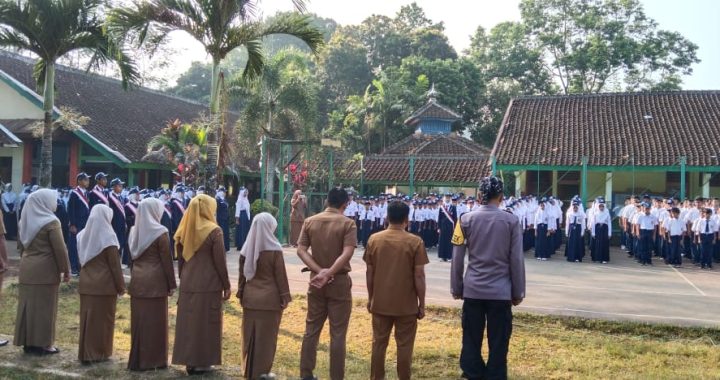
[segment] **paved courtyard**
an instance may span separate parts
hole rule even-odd
[[[702,270],[686,263],[684,268],[675,269],[655,260],[655,266],[641,267],[617,249],[613,249],[610,264],[578,263],[567,263],[559,253],[549,261],[541,262],[534,259],[531,252],[526,253],[527,297],[518,309],[525,312],[576,316],[614,320],[628,320],[679,325],[720,327],[720,265],[713,270]],[[431,263],[426,267],[427,281],[427,304],[459,307],[461,302],[452,299],[449,293],[449,278],[450,264],[438,261],[435,249],[429,252]],[[286,248],[285,256],[291,291],[300,294],[306,292],[308,275],[300,272],[303,266],[292,248]],[[363,249],[357,249],[352,260],[353,295],[358,299],[367,297],[365,285],[365,267],[362,259]],[[228,266],[233,287],[237,287],[238,269],[238,252],[233,248],[228,257]],[[13,264],[17,265],[18,259],[14,241],[8,244]]]

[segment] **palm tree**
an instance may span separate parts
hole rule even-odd
[[[186,180],[196,185],[201,174],[202,164],[206,162],[207,156],[206,146],[207,140],[208,121],[201,118],[192,124],[182,124],[178,119],[168,122],[165,128],[157,135],[151,138],[147,146],[148,153],[142,159],[152,161],[173,163],[177,170],[177,174],[185,184]]]
[[[117,8],[111,11],[108,21],[111,32],[136,40],[139,45],[143,44],[158,45],[173,31],[183,31],[202,44],[212,60],[212,69],[210,103],[210,113],[215,116],[219,111],[219,82],[221,61],[232,51],[240,47],[245,47],[248,57],[243,73],[244,77],[256,77],[262,73],[265,60],[262,44],[262,38],[274,34],[286,34],[294,36],[305,42],[314,53],[323,43],[323,35],[317,28],[313,27],[309,18],[298,13],[288,13],[272,19],[269,23],[264,23],[257,14],[259,0],[135,0],[130,7]],[[208,164],[211,169],[218,169],[218,131],[213,130],[208,137]],[[305,0],[292,0],[298,11],[305,11]]]
[[[306,55],[294,49],[285,49],[274,56],[264,65],[262,76],[254,80],[238,78],[229,86],[233,93],[242,95],[247,99],[239,125],[241,142],[241,146],[253,146],[261,135],[284,140],[299,139],[308,140],[315,131],[309,129],[314,126],[317,118],[317,109],[319,88],[307,65],[308,59]],[[275,162],[270,154],[266,154],[266,161],[262,165],[266,175],[265,179],[266,199],[272,200],[274,185]]]
[[[112,62],[116,63],[121,73],[123,88],[139,82],[139,75],[133,62],[104,31],[102,18],[98,13],[98,8],[103,4],[103,0],[0,0],[0,47],[7,47],[33,53],[38,57],[34,72],[39,87],[43,87],[43,98],[44,120],[42,139],[40,174],[39,182],[41,186],[50,186],[52,182],[52,145],[55,72],[56,61],[70,52],[83,51],[91,54],[90,67],[99,67]]]

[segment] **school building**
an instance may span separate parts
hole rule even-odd
[[[543,195],[554,195],[566,201],[578,193],[586,203],[599,195],[616,205],[622,204],[624,196],[632,194],[675,196],[686,198],[697,196],[720,197],[720,91],[676,91],[672,92],[613,93],[589,95],[519,97],[510,102],[490,157],[491,171],[513,181],[516,195],[530,194]]]
[[[360,189],[367,185],[383,186],[386,192],[411,194],[416,192],[422,194],[434,191],[439,193],[452,192],[463,192],[468,195],[476,195],[479,180],[486,171],[490,150],[452,131],[453,124],[460,122],[461,116],[450,108],[439,103],[434,87],[427,94],[427,102],[405,120],[405,125],[416,128],[414,133],[388,147],[381,153],[367,156],[362,159],[345,163],[338,176],[343,181],[360,181]]]
[[[75,125],[70,129],[57,128],[53,137],[53,187],[74,186],[76,176],[81,170],[93,175],[100,171],[122,179],[132,186],[156,188],[174,183],[171,164],[147,155],[147,142],[173,120],[189,123],[208,111],[208,106],[145,88],[135,88],[125,91],[117,80],[58,65],[56,69],[56,107],[53,114],[57,120],[66,109],[90,119],[83,125]],[[10,52],[0,51],[0,181],[11,182],[17,191],[22,183],[32,183],[39,175],[41,141],[35,129],[43,119],[42,90],[36,90],[36,82],[32,75],[34,60]]]

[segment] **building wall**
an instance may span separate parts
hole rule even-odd
[[[20,191],[22,183],[23,167],[23,147],[22,146],[18,147],[0,147],[0,157],[8,157],[12,158],[11,179],[3,178],[2,177],[2,181],[11,182],[15,191]]]
[[[43,113],[42,109],[20,94],[3,81],[0,81],[0,119],[43,119]]]

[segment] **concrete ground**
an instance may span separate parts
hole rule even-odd
[[[661,261],[655,259],[654,266],[640,266],[617,248],[611,251],[611,262],[605,265],[588,262],[578,263],[567,263],[559,252],[551,260],[542,262],[534,259],[532,251],[526,254],[527,298],[517,310],[525,312],[614,320],[626,320],[677,325],[720,327],[720,265],[713,270],[702,270],[690,264],[678,269],[664,265]],[[449,288],[449,278],[450,264],[441,262],[437,258],[437,253],[434,249],[429,251],[430,263],[426,268],[427,284],[427,304],[460,307],[462,303],[451,298]],[[285,248],[285,259],[292,293],[302,294],[306,291],[309,276],[299,271],[304,267],[292,248]],[[365,266],[362,260],[363,250],[357,248],[352,260],[353,295],[357,298],[367,298],[365,275]],[[233,288],[237,288],[239,253],[233,248],[228,256],[228,268]],[[19,259],[14,242],[8,242],[12,268],[6,276],[6,280],[15,272]],[[129,280],[129,270],[125,273]]]

